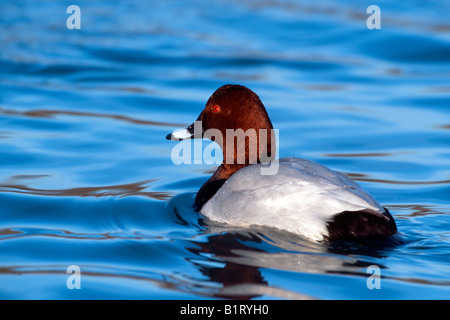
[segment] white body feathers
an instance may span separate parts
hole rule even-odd
[[[341,173],[333,171],[317,163],[299,158],[283,158],[279,160],[279,168],[276,175],[261,175],[261,168],[268,165],[256,164],[242,168],[231,176],[209,201],[207,201],[201,210],[201,214],[213,221],[238,226],[247,227],[253,225],[268,226],[298,234],[317,241],[323,240],[327,235],[327,223],[332,220],[335,215],[345,211],[354,211],[367,210],[381,214],[386,210],[356,183]]]

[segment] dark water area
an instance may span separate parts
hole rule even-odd
[[[293,299],[450,299],[450,32],[449,1],[372,2],[366,1],[176,1],[80,1],[81,30],[66,28],[68,2],[56,1],[0,1],[0,251],[0,299],[211,299],[216,298]],[[260,96],[279,135],[279,155],[306,158],[343,172],[367,189],[396,219],[403,244],[395,246],[370,246],[351,243],[316,243],[278,231],[261,228],[243,229],[210,225],[191,209],[196,192],[215,170],[215,164],[174,164],[170,154],[176,143],[165,139],[166,134],[194,122],[210,95],[221,85],[229,83],[245,84]],[[375,3],[381,10],[381,29],[368,29],[366,8]],[[72,265],[80,267],[81,289],[69,289],[67,268]],[[379,268],[380,288],[370,288],[372,266]]]

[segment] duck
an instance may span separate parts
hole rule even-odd
[[[186,128],[175,130],[167,135],[166,139],[176,141],[191,139],[210,139],[218,144],[223,154],[223,161],[212,175],[200,188],[195,197],[193,208],[202,216],[213,222],[240,228],[246,228],[254,226],[269,227],[292,233],[314,241],[381,239],[397,234],[397,227],[394,219],[388,210],[377,202],[369,193],[343,173],[336,171],[316,162],[296,157],[276,158],[276,134],[266,109],[258,95],[246,86],[234,84],[220,86],[211,96],[195,122]],[[240,137],[235,132],[245,133],[242,140],[238,141]]]

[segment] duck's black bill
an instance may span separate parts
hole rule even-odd
[[[189,139],[202,138],[203,134],[202,126],[200,121],[195,122],[185,129],[177,129],[172,132],[172,133],[167,135],[166,138],[167,140],[178,141]]]

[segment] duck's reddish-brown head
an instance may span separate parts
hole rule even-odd
[[[174,140],[180,140],[196,138],[208,138],[218,143],[222,149],[224,154],[224,164],[230,164],[235,163],[247,165],[253,163],[260,162],[261,159],[273,158],[271,151],[275,149],[275,138],[272,131],[273,127],[266,110],[263,104],[257,95],[251,90],[246,87],[239,85],[224,85],[215,91],[208,100],[204,109],[194,123],[186,129],[175,131],[167,136],[167,139]]]

